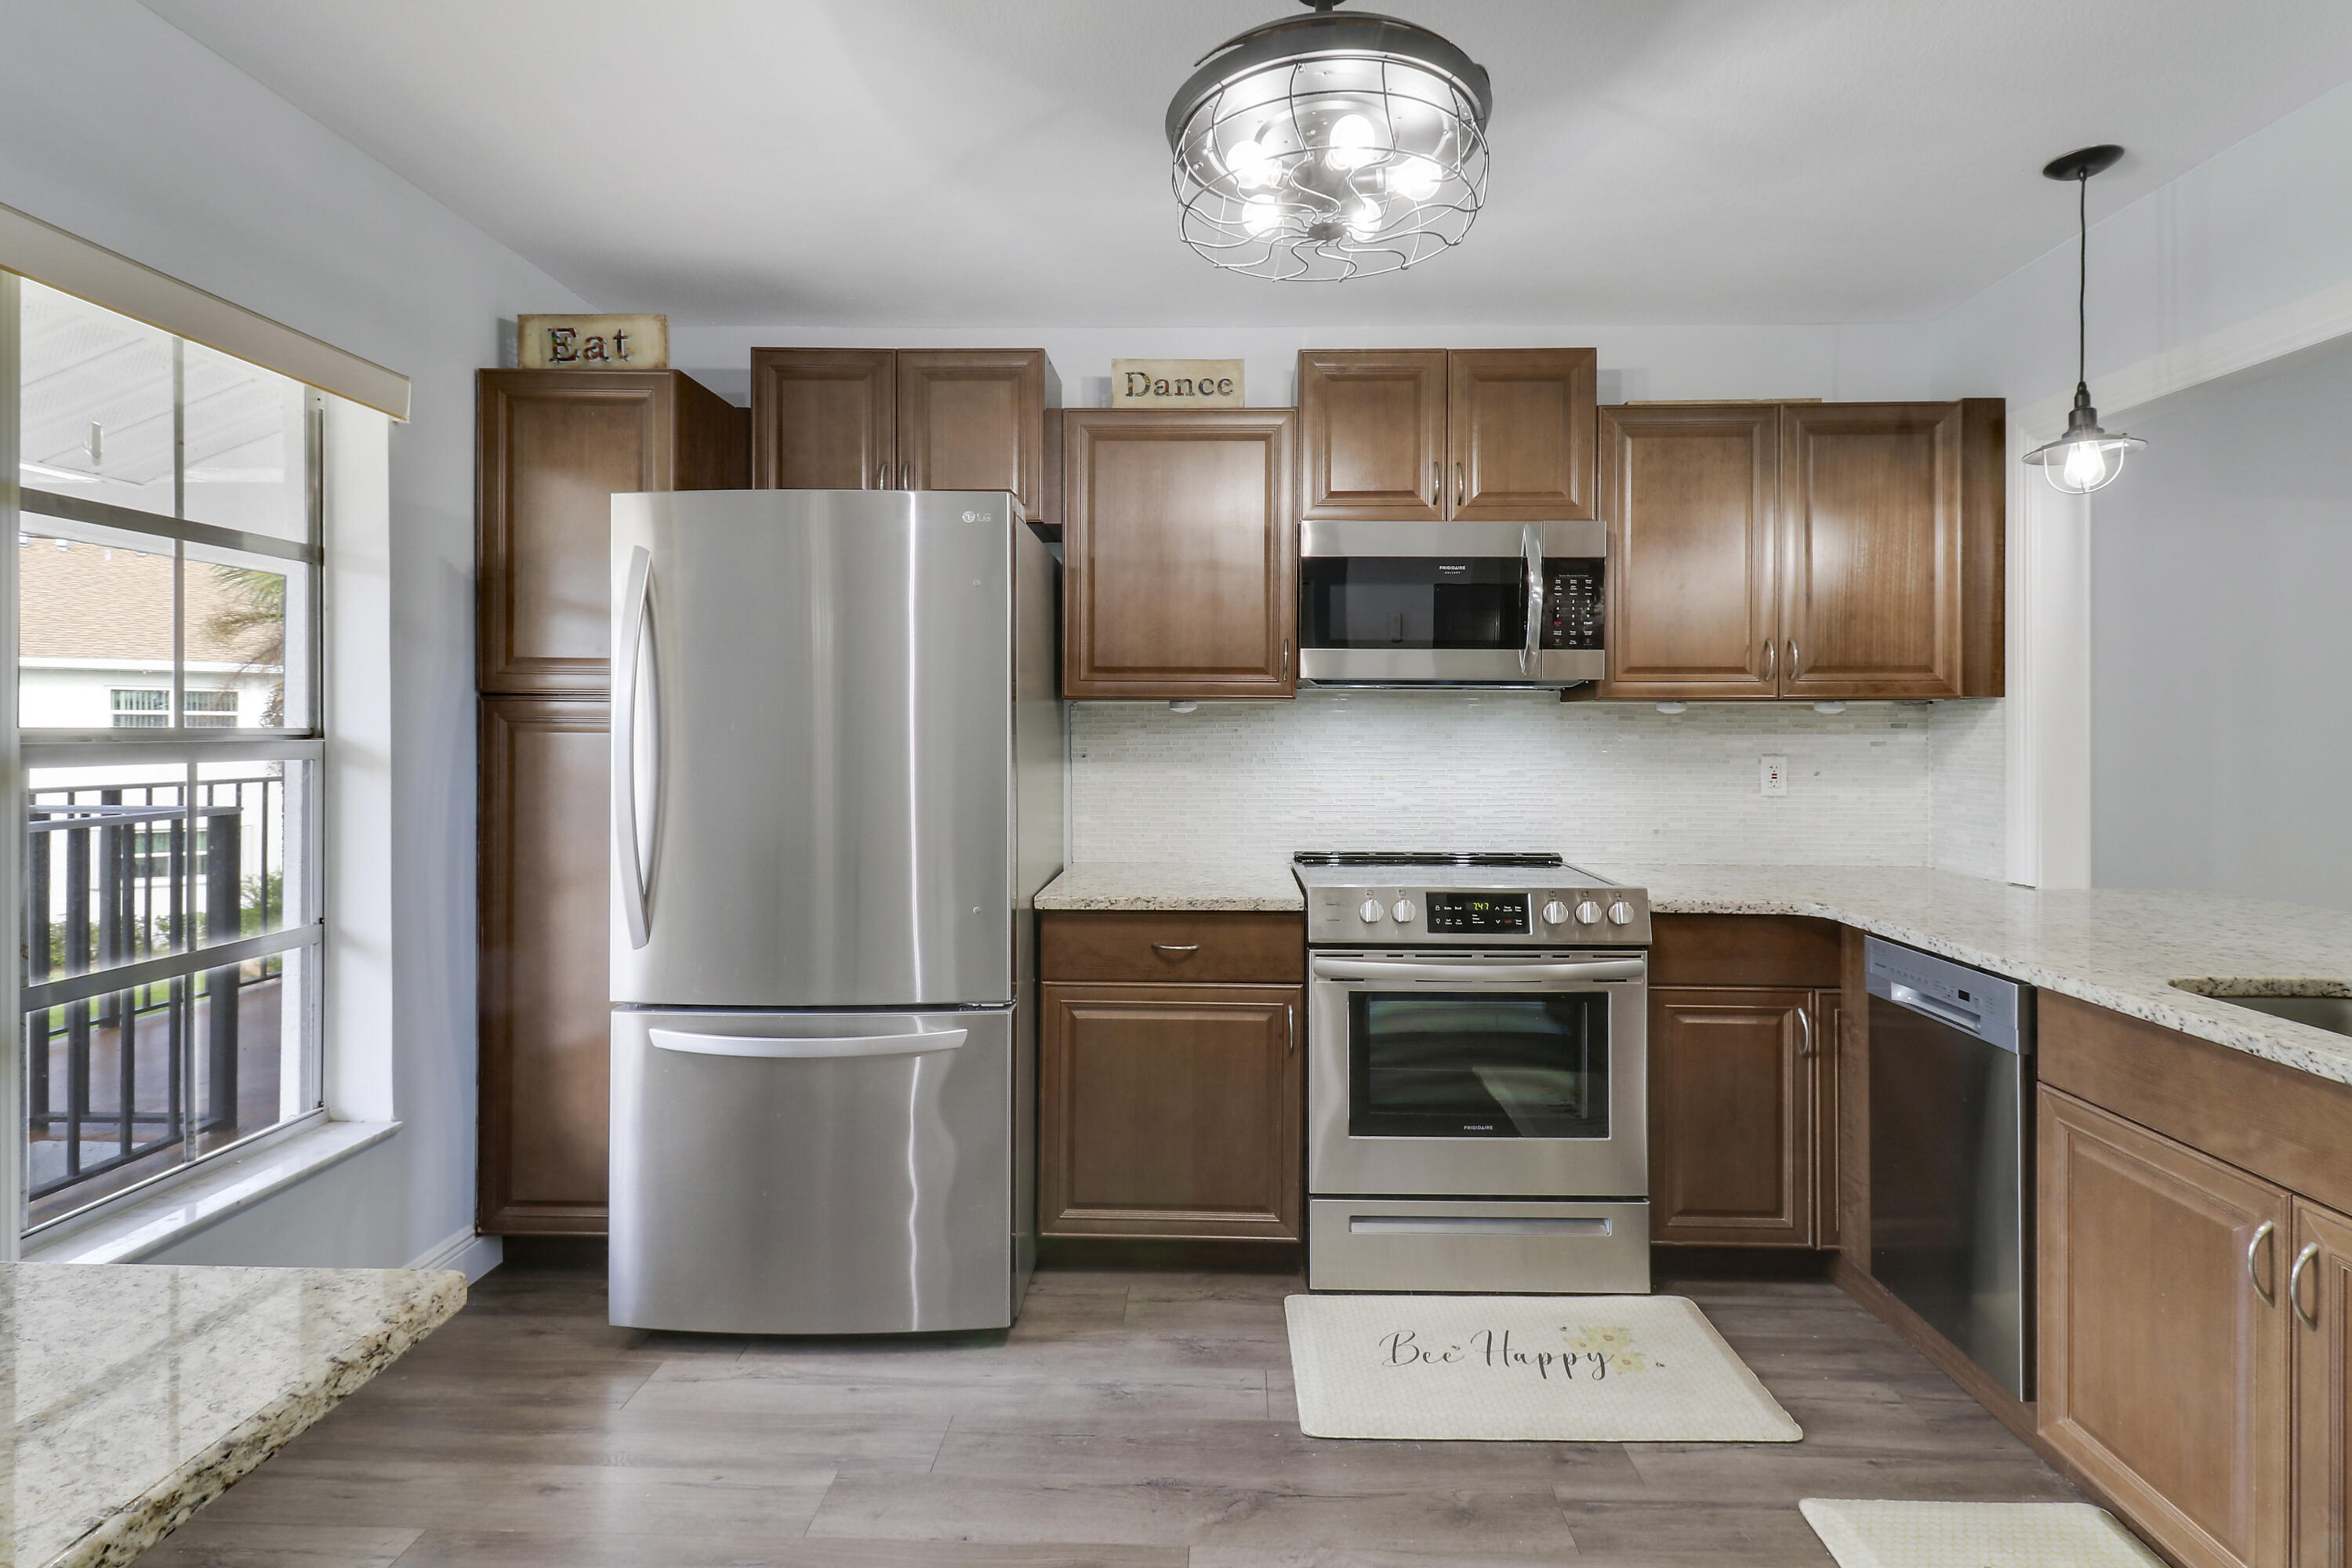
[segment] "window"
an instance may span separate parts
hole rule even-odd
[[[317,713],[320,397],[298,383],[22,279],[13,331],[19,370],[18,718],[27,783],[23,1026],[26,1227],[34,1229],[269,1131],[321,1112],[318,979],[322,927],[315,801],[323,743]]]

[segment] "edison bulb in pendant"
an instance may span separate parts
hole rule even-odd
[[[1326,162],[1332,170],[1350,172],[1369,165],[1378,158],[1376,135],[1371,121],[1362,114],[1350,113],[1341,117],[1333,127]]]
[[[1282,217],[1280,205],[1272,196],[1262,195],[1249,198],[1242,214],[1244,228],[1252,236],[1264,236],[1279,226]]]
[[[2120,469],[2122,454],[2103,449],[2102,443],[2085,440],[2077,444],[2068,452],[2061,471],[2061,488],[2077,493],[2087,493],[2109,483]]]

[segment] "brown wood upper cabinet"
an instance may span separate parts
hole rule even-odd
[[[1472,351],[1303,351],[1298,363],[1302,444],[1302,518],[1312,520],[1430,521],[1544,521],[1593,518],[1596,353],[1589,348]]]
[[[742,487],[748,479],[746,415],[689,378],[673,370],[603,372],[485,370],[478,384],[478,685],[483,692],[602,694],[609,682],[609,497],[615,492]]]
[[[856,350],[768,348],[752,351],[753,479],[756,488],[804,489],[1007,489],[1017,495],[1028,517],[1042,519],[1047,488],[1045,410],[1056,378],[1042,350]]]
[[[1907,699],[1998,696],[2001,693],[2002,405],[1996,399],[1943,404],[1635,405],[1601,411],[1601,510],[1611,527],[1606,595],[1610,675],[1598,695],[1616,699]]]
[[[1281,698],[1296,693],[1297,557],[1292,462],[1298,416],[1291,409],[1160,410],[1071,409],[1064,416],[1064,696],[1075,699],[1184,700],[1227,697]]]

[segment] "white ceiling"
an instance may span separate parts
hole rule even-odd
[[[1914,320],[1937,313],[2072,235],[2073,193],[2036,175],[2052,155],[2098,140],[2126,143],[2128,160],[2092,186],[2095,221],[2352,76],[2352,5],[2320,0],[1366,0],[1444,32],[1492,71],[1496,96],[1489,204],[1461,248],[1409,273],[1337,285],[1280,285],[1217,272],[1178,242],[1161,114],[1196,58],[1237,30],[1294,9],[1289,0],[146,0],[147,5],[605,309],[666,310],[683,322],[901,326],[1810,322]]]

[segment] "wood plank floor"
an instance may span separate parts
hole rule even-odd
[[[1587,1568],[1818,1568],[1832,1562],[1798,1514],[1803,1496],[2072,1500],[2066,1483],[1889,1330],[1821,1281],[1661,1281],[1695,1299],[1807,1432],[1801,1445],[1429,1444],[1309,1440],[1297,1431],[1281,1299],[1300,1282],[1283,1275],[1042,1271],[1011,1333],[896,1341],[750,1342],[617,1330],[606,1325],[601,1268],[511,1264],[480,1280],[462,1314],[141,1561],[145,1568],[433,1568],[459,1563],[528,1568],[917,1565],[1188,1568],[1384,1568],[1577,1563]]]

